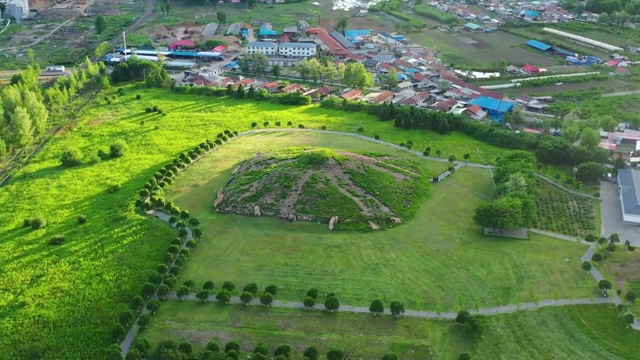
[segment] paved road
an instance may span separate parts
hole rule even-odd
[[[622,244],[624,244],[626,240],[629,240],[632,245],[640,246],[640,227],[623,223],[620,199],[617,185],[608,181],[601,181],[601,196],[602,200],[601,205],[601,210],[602,224],[601,229],[602,235],[607,237],[614,233],[618,233]]]
[[[152,15],[155,8],[156,0],[147,0],[147,7],[143,13],[143,14],[138,17],[136,21],[125,30],[125,33],[128,34],[134,31],[148,20]],[[115,46],[121,40],[118,36],[109,43],[111,47]]]

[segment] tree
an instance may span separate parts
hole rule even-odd
[[[461,353],[458,358],[458,360],[471,360],[471,358],[469,354],[467,353]]]
[[[180,213],[180,217],[182,220],[186,220],[189,219],[190,215],[188,211],[186,210],[182,210]]]
[[[441,152],[442,154],[441,150],[437,149],[435,152],[435,153],[438,158],[440,158]]]
[[[599,247],[600,246],[602,246],[607,243],[607,238],[605,237],[600,237],[598,240]]]
[[[191,354],[193,352],[193,348],[191,343],[188,341],[184,341],[179,344],[179,351],[187,355]]]
[[[342,350],[338,349],[332,349],[328,351],[327,356],[327,360],[344,360],[345,358],[344,352]]]
[[[596,240],[594,235],[593,234],[589,234],[585,237],[585,241],[591,243],[595,242]]]
[[[344,75],[343,73],[342,83],[347,86],[352,87],[356,87],[361,89],[373,86],[374,83],[372,74],[368,72],[362,63],[355,63],[347,63],[344,69]]]
[[[218,20],[220,24],[224,24],[226,23],[227,15],[223,11],[219,10],[218,10],[216,15]]]
[[[619,243],[620,241],[620,239],[619,234],[615,233],[614,233],[610,235],[609,239],[611,243]]]
[[[594,162],[585,162],[577,167],[576,175],[576,179],[586,184],[593,184],[598,183],[603,174],[604,170],[603,166],[601,164]]]
[[[171,340],[162,340],[155,349],[150,355],[150,359],[157,360],[155,359],[161,360],[159,359],[166,360],[179,360],[183,359],[183,354],[181,354],[179,350],[178,345],[175,341]]]
[[[515,229],[527,223],[523,211],[525,207],[521,199],[515,196],[504,196],[495,200],[482,203],[476,208],[474,216],[474,222],[482,227],[494,229]]]
[[[226,290],[229,292],[233,292],[235,289],[235,285],[230,281],[225,281],[222,286],[222,289]]]
[[[106,28],[106,23],[104,17],[99,15],[99,16],[96,17],[94,25],[95,25],[95,30],[98,35],[102,34],[103,32]]]
[[[123,156],[129,151],[129,147],[127,143],[123,140],[119,139],[114,142],[114,143],[110,145],[110,156],[113,158],[118,158]]]
[[[306,297],[303,302],[304,306],[308,308],[310,311],[315,305],[315,299],[310,297]]]
[[[248,305],[249,303],[253,298],[252,292],[244,291],[240,296],[241,301]]]
[[[152,300],[148,302],[146,306],[147,310],[152,314],[155,314],[160,308],[160,303],[156,300]]]
[[[335,310],[337,310],[340,306],[338,299],[334,296],[329,296],[325,301],[325,308],[330,311],[332,312]]]
[[[158,288],[157,290],[157,294],[162,300],[170,291],[170,290],[169,286],[165,284],[161,284]]]
[[[622,169],[626,168],[627,165],[625,161],[620,154],[615,160],[614,163],[614,168],[618,169]]]
[[[318,290],[314,288],[313,288],[309,290],[308,291],[306,295],[308,297],[310,297],[315,300],[316,299],[317,299],[318,294]]]
[[[261,295],[260,300],[261,304],[265,305],[266,306],[270,306],[273,301],[273,296],[271,293],[267,292],[266,292]]]
[[[198,219],[194,218],[190,218],[188,222],[191,227],[196,227],[200,225],[200,223]]]
[[[34,129],[33,130],[32,121],[26,109],[21,106],[15,108],[14,112],[10,114],[8,122],[5,128],[5,137],[4,138],[9,148],[19,148],[23,147],[29,143],[32,137]],[[5,113],[6,111],[6,105],[5,107]]]
[[[183,297],[189,295],[190,291],[189,287],[182,285],[178,290],[176,294],[180,299],[184,300]]]
[[[70,167],[79,165],[82,163],[83,153],[78,149],[73,147],[69,147],[64,150],[62,154],[60,159],[62,166],[66,167]]]
[[[597,262],[599,262],[603,260],[603,256],[599,253],[594,253],[591,260]]]
[[[398,356],[394,353],[386,353],[382,358],[382,360],[398,360]]]
[[[131,349],[127,354],[126,353],[125,360],[140,360],[141,358],[141,356],[138,350],[134,348],[135,349]]]
[[[228,303],[231,297],[229,291],[223,288],[223,289],[218,292],[216,296],[216,301],[217,299],[220,303],[224,304]]]
[[[112,338],[117,342],[119,342],[123,340],[125,335],[126,335],[126,331],[125,330],[121,324],[116,324],[112,329]]]
[[[629,291],[625,294],[625,298],[628,302],[633,303],[635,302],[636,297],[636,293],[633,291]]]
[[[464,160],[468,163],[469,163],[470,155],[469,153],[465,153],[463,156]]]
[[[607,246],[606,250],[609,251],[610,256],[616,249],[616,245],[613,243],[609,243]]]
[[[107,359],[110,360],[119,360],[123,359],[121,354],[122,350],[120,346],[117,344],[112,344],[107,350]],[[37,353],[36,352],[32,358],[36,359],[40,359],[41,358],[41,354]]]
[[[274,356],[283,356],[286,358],[290,357],[291,349],[290,345],[286,344],[281,344],[276,348],[274,352]]]
[[[251,69],[255,74],[259,74],[264,75],[269,65],[269,61],[265,54],[257,53],[259,54],[253,54],[251,60],[252,61],[251,65]]]
[[[196,294],[196,298],[200,299],[201,301],[206,302],[209,296],[209,291],[207,290],[202,290]]]
[[[580,144],[588,149],[593,149],[597,148],[597,147],[600,142],[600,134],[597,130],[587,127],[582,132],[580,138]]]
[[[390,305],[390,309],[391,313],[397,317],[401,314],[405,312],[404,306],[399,302],[395,301],[397,302],[392,302]]]
[[[130,308],[135,311],[138,312],[143,309],[144,305],[144,299],[140,296],[134,296],[136,297],[132,298],[130,305]]]
[[[256,354],[268,355],[269,351],[269,349],[268,344],[264,342],[261,342],[257,344],[253,352]]]
[[[120,323],[123,327],[128,328],[132,323],[135,318],[134,313],[130,310],[126,310],[128,311],[123,312],[120,317]]]
[[[250,283],[244,286],[246,287],[243,288],[243,292],[248,292],[254,295],[257,293],[258,289],[258,287],[256,283]]]
[[[239,352],[240,350],[240,346],[236,341],[230,340],[225,346],[225,353],[229,352],[230,351],[234,351]]]
[[[635,321],[634,315],[630,313],[626,313],[623,318],[625,322],[626,323],[630,325],[631,324]]]
[[[610,290],[612,287],[612,285],[610,281],[605,279],[603,279],[598,282],[598,288],[602,290]]]
[[[376,300],[373,300],[369,308],[369,311],[376,315],[379,313],[383,313],[384,311],[384,306],[382,302],[378,299],[374,299]]]
[[[151,321],[151,314],[147,313],[146,314],[142,314],[138,319],[137,324],[141,329],[143,329],[147,328]]]
[[[277,80],[281,74],[281,66],[277,64],[276,64],[271,67],[271,71],[273,75]]]
[[[265,288],[265,292],[267,292],[275,296],[276,294],[277,296],[277,286],[275,285],[270,285]]]
[[[148,298],[152,295],[154,294],[156,287],[154,284],[148,282],[142,285],[142,295]]]
[[[318,358],[319,353],[317,347],[313,345],[304,350],[303,355],[304,359],[313,360],[317,360]]]
[[[219,352],[220,348],[220,347],[216,340],[211,340],[207,343],[206,350],[213,352],[214,353],[215,353]]]
[[[22,106],[28,113],[32,122],[33,134],[36,136],[44,132],[49,114],[45,105],[42,100],[35,92],[31,91],[22,91]]]
[[[387,84],[388,84],[390,88],[394,88],[397,86],[398,82],[398,76],[397,71],[395,67],[392,67],[390,71],[389,72],[387,79]]]
[[[206,281],[203,286],[203,290],[213,290],[215,287],[214,282],[210,280],[208,281]]]
[[[471,318],[471,314],[467,311],[466,310],[463,310],[459,311],[455,319],[456,322],[460,324],[464,324]]]
[[[345,18],[340,19],[337,23],[335,28],[336,30],[337,31],[344,35],[344,32],[348,25],[348,18],[345,17]]]
[[[584,270],[588,272],[590,271],[592,267],[591,262],[587,261],[586,261],[582,263],[581,268]]]

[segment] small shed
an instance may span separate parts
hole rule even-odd
[[[464,25],[465,29],[472,31],[475,31],[481,29],[481,26],[471,22],[469,22]]]
[[[540,73],[540,69],[532,65],[528,64],[527,64],[522,67],[522,71],[532,74],[536,73]]]
[[[526,45],[527,45],[542,51],[547,51],[551,49],[553,47],[552,46],[536,40],[533,39],[528,41],[527,40]]]
[[[470,105],[477,105],[481,107],[491,118],[501,123],[504,119],[504,114],[509,111],[511,111],[514,106],[513,102],[505,101],[498,99],[493,98],[486,96],[481,96],[469,102]]]

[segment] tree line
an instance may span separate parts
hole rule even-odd
[[[105,67],[93,64],[86,58],[80,68],[68,76],[61,76],[50,86],[44,90],[40,85],[39,81],[41,70],[32,57],[32,52],[29,52],[32,59],[31,64],[23,71],[13,76],[9,85],[4,87],[0,92],[0,113],[2,117],[0,124],[0,157],[10,152],[15,152],[23,149],[45,133],[53,116],[61,113],[64,107],[88,86],[94,84],[101,85],[101,74],[105,72]]]
[[[518,151],[499,159],[493,172],[493,178],[497,188],[499,198],[480,204],[476,209],[473,219],[476,224],[494,231],[503,229],[511,230],[521,227],[527,227],[532,224],[537,212],[536,195],[538,194],[537,181],[534,175],[535,157],[530,152]]]
[[[247,99],[259,101],[269,101],[275,103],[286,105],[307,105],[311,103],[311,97],[303,95],[298,91],[286,94],[271,94],[263,89],[255,89],[252,85],[247,88],[241,85],[234,89],[233,85],[229,84],[226,88],[201,87],[191,86],[177,86],[173,87],[173,91],[182,94],[192,94],[218,97],[222,97],[226,96],[238,99]]]

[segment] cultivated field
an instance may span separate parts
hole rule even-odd
[[[471,220],[475,206],[485,198],[475,193],[493,196],[493,185],[488,171],[483,169],[463,168],[444,182],[432,187],[432,195],[411,222],[390,230],[370,233],[329,232],[324,225],[300,222],[291,224],[278,219],[218,214],[211,211],[215,196],[240,161],[259,151],[305,145],[360,151],[386,152],[396,157],[398,152],[381,146],[333,135],[296,135],[279,133],[239,139],[207,156],[179,178],[169,195],[181,208],[189,209],[192,215],[199,219],[204,233],[214,235],[203,239],[180,277],[180,281],[193,280],[198,285],[210,279],[217,283],[227,280],[240,284],[255,282],[261,285],[277,284],[280,298],[301,301],[309,287],[315,287],[326,292],[335,292],[344,304],[364,305],[377,296],[386,302],[401,300],[407,307],[442,311],[522,302],[534,299],[595,296],[593,280],[576,266],[585,247],[578,245],[537,236],[528,241],[515,241],[483,237]],[[441,164],[422,161],[433,174],[443,168]],[[456,250],[456,239],[460,239],[460,246]]]
[[[192,302],[169,301],[165,303],[149,329],[140,334],[153,345],[167,338],[192,341],[195,351],[200,352],[209,340],[214,339],[223,344],[232,339],[238,341],[243,351],[251,352],[258,342],[267,342],[272,352],[278,344],[286,343],[292,346],[292,359],[301,359],[301,354],[307,346],[316,345],[322,355],[330,348],[342,348],[350,359],[377,359],[387,352],[394,351],[402,359],[455,359],[461,352],[470,352],[474,359],[594,359],[638,359],[637,344],[640,339],[639,333],[625,329],[617,317],[615,308],[607,306],[575,306],[563,308],[551,308],[483,318],[484,333],[482,338],[473,338],[454,322],[383,316],[376,317],[358,314],[309,312],[304,310],[289,310],[249,306],[220,305],[212,303],[203,304]]]
[[[475,154],[475,146],[490,161],[506,151],[486,145],[460,134],[445,136],[426,131],[404,131],[366,115],[326,110],[315,106],[296,107],[176,94],[163,90],[136,89],[128,87],[124,96],[117,98],[115,89],[108,92],[113,104],[107,105],[101,94],[79,113],[76,127],[63,129],[34,160],[0,189],[0,201],[4,206],[0,216],[0,289],[0,330],[3,340],[0,344],[0,353],[14,359],[31,347],[38,349],[50,359],[100,358],[104,348],[111,343],[109,331],[133,295],[139,294],[141,285],[160,260],[175,233],[165,224],[137,215],[133,209],[133,202],[140,188],[154,172],[175,156],[225,129],[248,130],[252,121],[291,119],[308,127],[354,131],[361,126],[370,137],[377,133],[384,139],[397,143],[413,139],[417,147],[431,146],[461,158],[466,151]],[[99,162],[96,155],[99,149],[107,149],[117,139],[125,140],[131,149],[123,158]],[[59,159],[62,151],[71,145],[84,153],[84,165],[68,169],[61,168]],[[31,230],[23,227],[23,220],[41,216],[50,223],[45,229]],[[58,233],[66,237],[64,244],[56,247],[47,244]],[[167,116],[146,113],[144,107],[157,106],[167,112]],[[86,214],[89,222],[78,227],[77,217]],[[203,199],[198,205],[210,209],[211,204]],[[135,100],[136,93],[142,95],[142,100]],[[38,339],[27,344],[23,339]],[[119,191],[109,192],[118,185]]]
[[[527,41],[520,37],[500,31],[496,31],[492,33],[473,33],[465,31],[457,33],[446,33],[436,29],[431,29],[424,32],[414,34],[410,34],[410,38],[417,43],[440,52],[443,59],[448,63],[459,65],[486,67],[492,66],[498,61],[505,59],[509,64],[516,65],[532,64],[538,66],[543,66],[557,65],[559,58],[529,51],[521,46]],[[478,43],[468,45],[467,39],[470,39]]]

